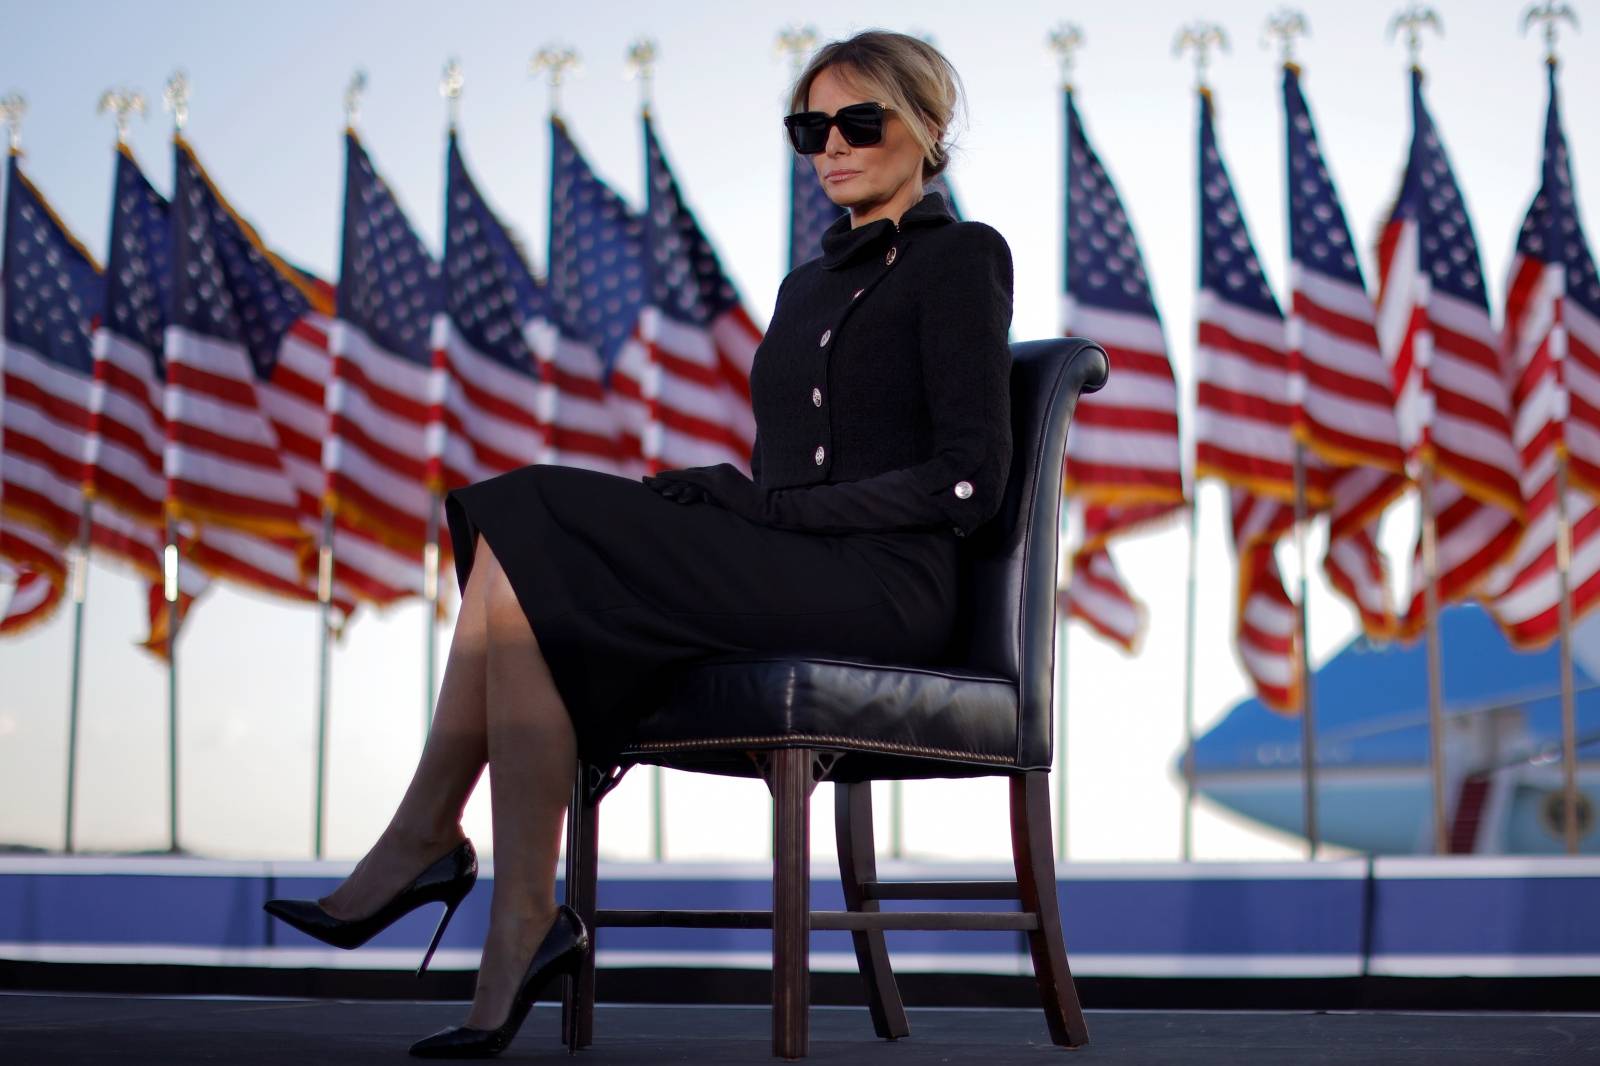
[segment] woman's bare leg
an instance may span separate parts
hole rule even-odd
[[[477,564],[491,555],[480,537],[473,567],[464,589],[433,720],[414,775],[388,826],[344,882],[319,902],[336,918],[354,918],[372,914],[431,862],[446,853],[463,838],[459,819],[488,758],[485,694],[485,663],[488,638],[485,590],[491,579],[504,580],[501,569]]]
[[[492,552],[480,543],[474,569],[487,571],[482,604],[487,621],[486,698],[495,867],[490,919],[472,1008],[465,1025],[491,1029],[503,1023],[532,955],[553,924],[556,914],[554,884],[565,813],[574,783],[576,740],[571,721],[525,614]]]
[[[480,536],[459,613],[433,724],[411,783],[384,834],[340,887],[320,902],[336,917],[357,917],[373,912],[413,878],[421,867],[461,839],[460,815],[487,761],[490,773],[495,866],[494,896],[473,1006],[465,1025],[491,1029],[503,1022],[532,954],[555,920],[554,884],[562,830],[576,765],[576,741],[570,720],[533,633],[497,558]]]

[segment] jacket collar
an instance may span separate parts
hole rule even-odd
[[[821,265],[829,269],[840,269],[890,236],[913,226],[933,226],[954,221],[943,195],[936,191],[930,191],[904,212],[898,225],[891,219],[884,217],[852,229],[848,210],[835,220],[821,235],[822,250]]]

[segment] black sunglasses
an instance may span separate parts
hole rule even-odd
[[[885,114],[893,110],[874,101],[844,106],[831,116],[821,111],[806,111],[785,116],[784,121],[791,142],[796,152],[803,155],[813,155],[825,150],[830,126],[837,125],[841,134],[849,145],[856,147],[876,145],[882,141],[885,122]]]

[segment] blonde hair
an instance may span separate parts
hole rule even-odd
[[[953,144],[948,138],[958,104],[964,107],[964,91],[954,66],[936,47],[917,37],[890,31],[868,30],[821,47],[812,57],[789,91],[789,112],[806,111],[811,84],[824,69],[837,66],[847,82],[897,112],[923,151],[922,180],[925,184],[947,169]]]

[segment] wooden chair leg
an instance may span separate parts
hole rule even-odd
[[[849,911],[877,912],[881,909],[878,901],[863,899],[862,883],[877,880],[873,818],[871,782],[835,785],[835,830],[845,905]],[[874,1029],[879,1037],[893,1039],[909,1036],[909,1025],[890,962],[883,930],[851,931],[860,973],[863,978]]]
[[[568,811],[565,886],[566,903],[576,911],[590,932],[591,948],[577,975],[563,978],[562,1039],[572,1053],[592,1044],[595,1003],[595,945],[599,937],[595,925],[597,878],[598,803],[589,803],[585,784],[588,768],[580,763]]]
[[[808,749],[781,749],[773,753],[770,785],[774,798],[773,957],[773,1055],[787,1059],[803,1058],[808,1052],[808,1015],[810,995],[809,952],[810,914],[809,883],[809,802],[814,783],[812,775],[812,752]]]
[[[1046,771],[1033,771],[1011,777],[1010,796],[1013,854],[1023,910],[1038,914],[1038,928],[1027,933],[1034,969],[1052,1041],[1059,1046],[1076,1047],[1088,1042],[1087,1027],[1067,961],[1059,909],[1052,840],[1048,778]]]

